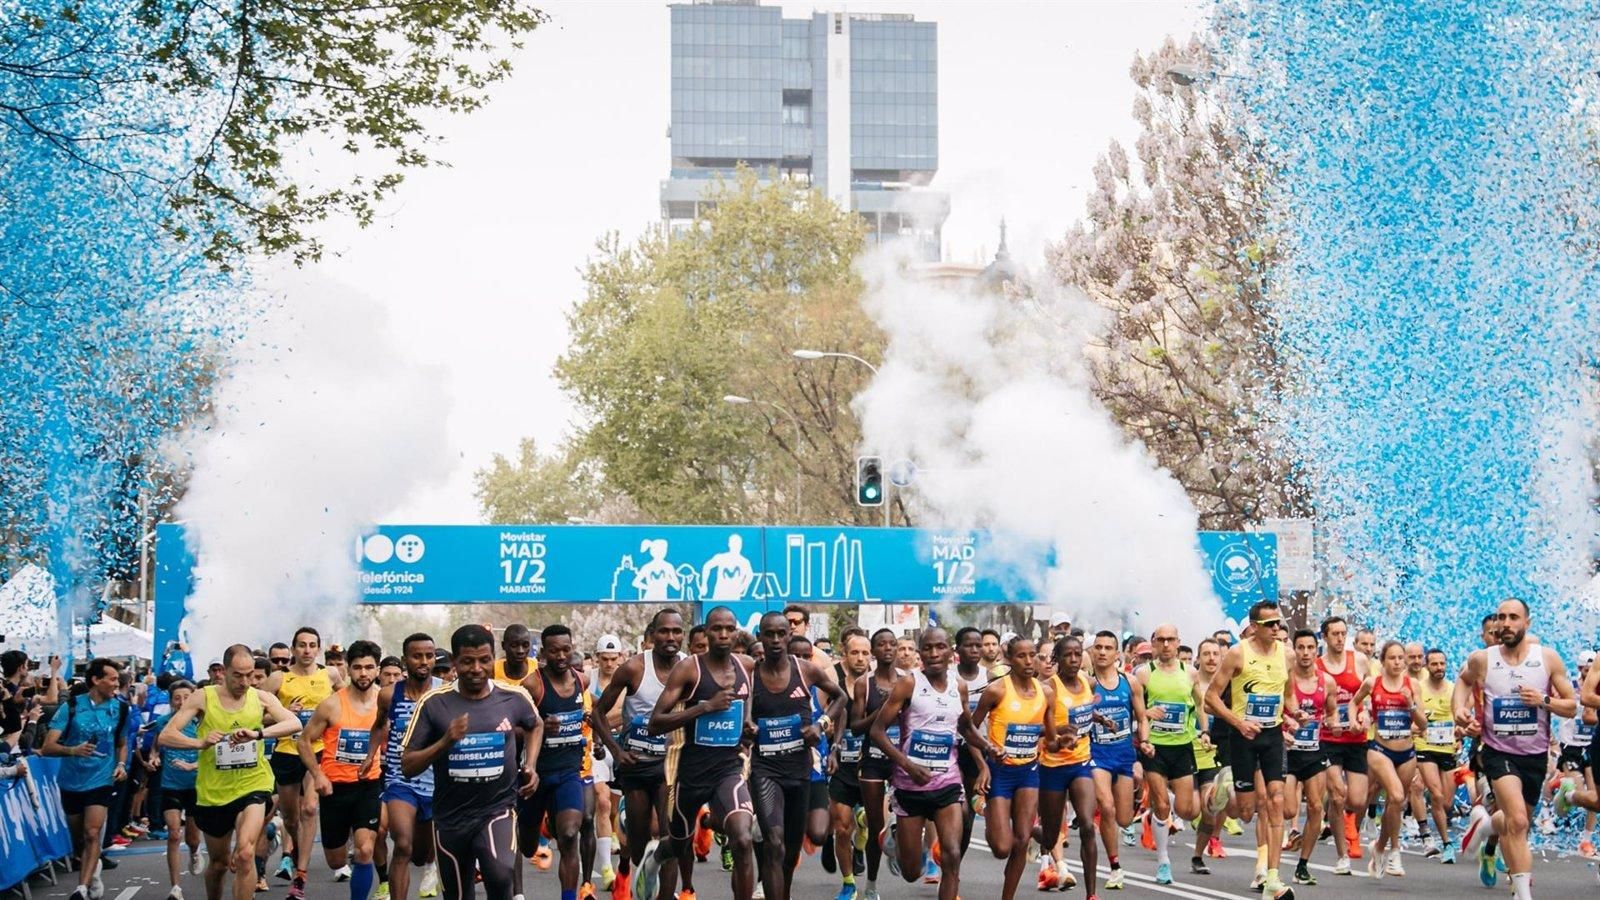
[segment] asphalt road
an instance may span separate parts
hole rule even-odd
[[[1326,842],[1312,859],[1318,886],[1296,886],[1296,897],[1498,897],[1509,893],[1509,881],[1502,875],[1498,888],[1488,891],[1479,882],[1475,864],[1444,865],[1407,850],[1405,877],[1368,878],[1360,861],[1355,877],[1332,876],[1332,846]],[[1187,875],[1190,834],[1186,832],[1173,838],[1176,885],[1164,886],[1154,884],[1154,855],[1138,847],[1124,848],[1122,858],[1127,871],[1126,887],[1120,892],[1099,891],[1102,899],[1122,894],[1132,898],[1162,895],[1203,900],[1244,900],[1260,895],[1248,891],[1254,853],[1246,838],[1226,838],[1230,858],[1209,861],[1211,876]],[[168,892],[161,844],[140,841],[116,854],[121,863],[117,870],[105,873],[106,900],[163,900]],[[1539,898],[1600,897],[1600,882],[1595,865],[1579,858],[1551,856],[1536,863],[1533,895]],[[961,893],[965,898],[999,898],[1003,863],[993,858],[981,842],[982,824],[963,867]],[[814,858],[803,861],[795,883],[794,900],[829,900],[838,892],[838,876],[827,874]],[[318,852],[306,890],[309,900],[346,900],[348,885],[334,883]],[[698,900],[731,900],[728,878],[713,861],[697,870]],[[935,900],[937,886],[892,881],[886,867],[877,886],[885,899]],[[528,900],[560,897],[555,871],[539,872],[530,868],[526,883]],[[65,898],[75,884],[64,879],[56,887],[34,881],[34,897]],[[204,889],[201,878],[184,875],[185,900],[204,900]],[[1035,885],[1036,868],[1030,864],[1018,897],[1040,897]],[[287,883],[269,877],[272,891],[259,897],[283,900]],[[1084,897],[1081,886],[1059,896]],[[1075,869],[1076,847],[1068,853]],[[1287,878],[1293,862],[1282,871]]]

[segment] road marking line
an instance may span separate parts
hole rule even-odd
[[[131,886],[125,888],[117,894],[115,900],[131,900],[132,897],[139,892],[142,886]]]

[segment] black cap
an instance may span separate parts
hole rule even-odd
[[[453,666],[453,659],[449,651],[442,649],[437,649],[435,653],[434,669],[445,668],[449,668]]]

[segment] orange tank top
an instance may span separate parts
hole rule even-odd
[[[348,688],[344,687],[336,693],[340,708],[339,716],[325,728],[320,763],[323,771],[331,782],[338,784],[378,778],[381,754],[371,754],[371,732],[375,723],[377,708],[376,703],[366,712],[357,711],[349,702]],[[366,770],[362,770],[362,765],[370,756],[373,762]]]

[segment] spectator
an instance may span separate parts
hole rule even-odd
[[[126,779],[128,703],[116,696],[122,674],[114,662],[97,657],[86,668],[87,684],[83,691],[74,691],[52,718],[42,749],[44,755],[63,758],[58,778],[62,804],[79,857],[79,885],[71,895],[72,900],[83,900],[104,895],[104,887],[101,877],[101,848],[108,812],[114,800],[116,786]]]

